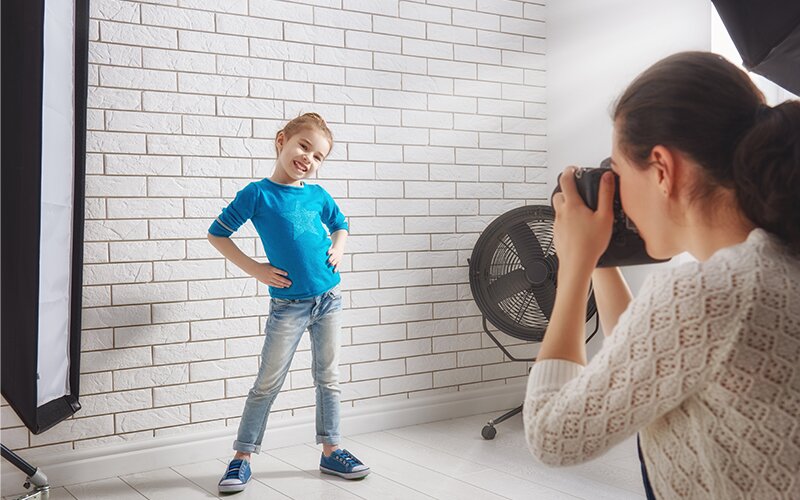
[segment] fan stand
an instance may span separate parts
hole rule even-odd
[[[489,420],[485,426],[481,429],[481,436],[486,440],[493,440],[497,432],[495,425],[499,424],[521,412],[524,404],[520,404],[519,406],[494,419]],[[484,331],[495,343],[503,352],[507,357],[513,361],[528,361],[535,362],[537,358],[517,358],[510,353],[495,336],[491,333],[485,316],[482,317]],[[586,345],[591,340],[598,331],[599,323],[599,315],[595,315],[595,327],[593,332],[585,341]]]

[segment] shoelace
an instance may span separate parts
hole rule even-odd
[[[243,460],[235,460],[230,463],[225,479],[238,479],[241,466],[243,465]]]
[[[363,464],[360,461],[346,450],[336,450],[340,453],[335,453],[336,459],[341,462],[352,467]]]

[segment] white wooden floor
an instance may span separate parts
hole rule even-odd
[[[350,481],[321,474],[318,469],[320,449],[311,443],[266,451],[252,457],[253,479],[243,493],[224,495],[217,494],[217,483],[230,457],[104,480],[61,487],[51,491],[51,500],[164,499],[188,500],[218,498],[270,500],[274,499],[321,500],[370,499],[378,500],[445,499],[608,499],[619,500],[644,498],[634,438],[623,443],[596,460],[580,466],[565,468],[550,468],[536,463],[528,453],[523,437],[521,417],[516,416],[498,426],[497,437],[491,441],[484,441],[479,434],[485,422],[502,412],[480,415],[378,432],[351,436],[343,445],[373,469],[364,480]]]

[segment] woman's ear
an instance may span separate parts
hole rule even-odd
[[[669,197],[675,189],[679,167],[676,163],[680,160],[670,149],[662,145],[655,145],[651,151],[649,161],[649,165],[653,170],[659,189],[665,197]]]

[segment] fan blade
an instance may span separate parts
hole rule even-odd
[[[488,290],[495,303],[498,304],[504,300],[520,292],[530,288],[531,285],[526,277],[524,269],[517,269],[509,273],[501,276],[490,284],[489,283]]]
[[[552,271],[552,277],[556,278],[559,265],[558,257],[556,253],[546,256],[544,259],[548,267],[548,269]]]
[[[524,267],[528,268],[532,262],[544,257],[543,252],[538,239],[527,223],[522,222],[509,228],[508,234],[514,245],[514,248]]]
[[[556,291],[556,287],[553,281],[548,279],[541,283],[532,285],[533,294],[542,312],[549,322],[551,316],[554,304]]]

